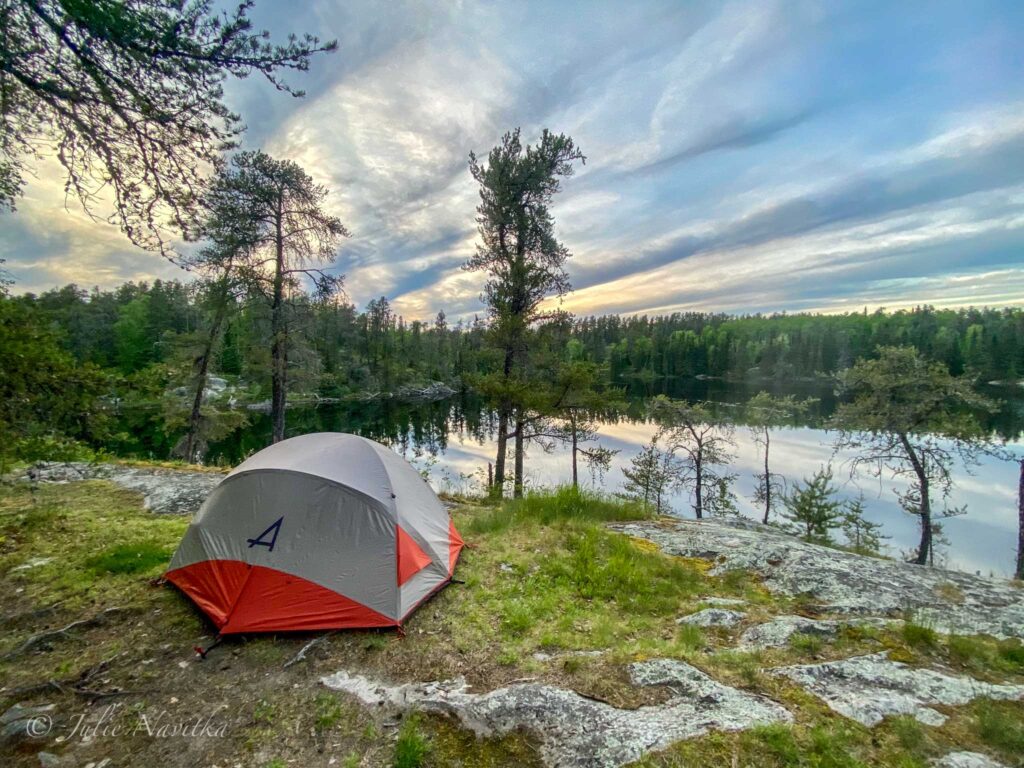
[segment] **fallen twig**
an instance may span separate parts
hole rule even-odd
[[[62,628],[46,631],[30,637],[19,647],[5,654],[2,659],[8,660],[27,652],[40,643],[59,636],[68,637],[68,633],[73,629],[94,627],[103,623],[110,614],[124,611],[122,607],[111,607],[89,618],[74,621]]]
[[[329,632],[312,639],[304,645],[294,657],[284,664],[285,669],[305,659],[308,652],[328,638],[333,633]]]

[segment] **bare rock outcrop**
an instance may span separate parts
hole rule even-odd
[[[608,768],[634,761],[650,751],[663,749],[680,740],[692,738],[712,730],[737,731],[763,724],[792,721],[791,713],[773,701],[716,682],[696,668],[677,660],[654,660],[630,665],[631,680],[638,686],[667,686],[672,694],[665,703],[632,709],[621,709],[565,689],[539,683],[517,683],[482,694],[471,693],[463,679],[392,686],[344,671],[321,679],[324,686],[354,695],[365,704],[390,711],[415,709],[440,713],[457,718],[463,726],[482,736],[502,735],[524,728],[539,740],[541,753],[547,765],[577,768]]]
[[[961,751],[949,753],[933,762],[934,768],[1006,768],[1003,764],[991,759],[987,756],[976,752]]]
[[[715,627],[729,629],[742,622],[746,615],[742,612],[728,609],[711,607],[704,609],[677,619],[677,624],[695,626],[705,628]]]
[[[946,716],[934,709],[933,705],[962,705],[980,697],[1005,700],[1024,700],[1024,686],[990,684],[967,677],[950,675],[930,669],[916,668],[888,659],[886,652],[819,664],[789,666],[772,670],[773,674],[786,677],[820,698],[831,708],[837,712],[870,727],[877,725],[884,717],[892,715],[911,715],[924,724],[938,726],[945,722]]]
[[[810,595],[824,611],[847,616],[901,616],[909,610],[919,620],[942,632],[962,634],[989,634],[997,638],[1024,637],[1024,589],[1009,581],[859,555],[809,543],[749,520],[742,528],[713,520],[696,521],[677,520],[611,524],[609,528],[656,544],[667,554],[713,560],[712,574],[720,574],[732,569],[748,569],[759,574],[769,590],[785,596]]]
[[[884,618],[856,617],[841,620],[813,619],[796,615],[779,615],[769,621],[749,628],[740,635],[738,644],[742,648],[755,648],[760,649],[786,646],[797,634],[829,639],[835,638],[845,626],[883,626],[900,624],[899,620],[889,620]]]
[[[41,483],[63,483],[94,479],[108,480],[122,487],[142,493],[145,508],[157,514],[194,514],[213,489],[224,477],[222,473],[191,470],[127,466],[116,464],[93,464],[85,462],[44,462],[35,465],[19,474],[15,479]]]

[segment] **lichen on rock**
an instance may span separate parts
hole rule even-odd
[[[738,644],[742,648],[772,648],[785,646],[797,635],[807,635],[823,638],[835,638],[843,628],[849,626],[886,626],[900,623],[882,618],[852,618],[840,620],[814,619],[796,615],[779,615],[766,622],[749,628],[740,635]]]

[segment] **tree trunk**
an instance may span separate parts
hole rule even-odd
[[[499,408],[497,436],[497,451],[494,466],[494,472],[493,483],[490,490],[493,497],[500,499],[503,495],[505,476],[505,467],[507,452],[508,420],[508,413],[506,407],[503,403]]]
[[[196,458],[195,453],[199,436],[201,420],[201,408],[208,372],[210,358],[226,311],[226,297],[222,297],[222,301],[216,312],[199,361],[199,365],[196,377],[196,390],[189,421],[189,426],[183,453],[186,461],[193,462]]]
[[[770,434],[767,426],[764,431],[764,488],[765,504],[763,522],[766,526],[769,522],[769,518],[771,506],[771,477],[769,467]]]
[[[1018,495],[1018,546],[1017,559],[1016,578],[1024,580],[1024,459],[1020,459],[1020,466],[1019,484]]]
[[[272,311],[272,343],[271,347],[272,367],[272,395],[271,402],[272,442],[276,443],[284,439],[285,433],[286,381],[286,350],[287,342],[284,318],[284,245],[280,212],[277,219],[275,272]]]
[[[920,494],[919,511],[921,530],[921,538],[915,564],[922,565],[928,564],[932,546],[932,522],[931,518],[929,481],[925,469],[912,445],[905,434],[900,434],[899,439],[910,461],[918,481]]]
[[[577,456],[578,448],[577,429],[575,413],[571,413],[570,417],[571,429],[572,463],[572,483],[574,488],[578,488],[578,461]]]
[[[695,514],[697,519],[702,519],[703,515],[703,510],[702,487],[703,482],[702,469],[702,458],[698,452],[695,462],[695,506],[694,504]]]
[[[514,490],[513,494],[514,498],[522,498],[524,489],[524,424],[521,413],[517,410],[515,437],[515,467]]]

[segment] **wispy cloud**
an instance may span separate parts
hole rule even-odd
[[[1024,233],[1024,63],[1015,41],[1024,30],[1024,16],[1010,3],[971,8],[831,7],[812,2],[492,4],[469,0],[451,5],[348,3],[318,0],[300,8],[261,3],[255,20],[278,29],[307,29],[341,42],[339,54],[318,60],[303,83],[310,95],[300,102],[270,91],[255,79],[231,86],[228,97],[247,116],[247,143],[296,160],[331,189],[330,206],[354,232],[337,258],[351,297],[359,303],[384,294],[407,316],[431,317],[439,310],[467,318],[479,311],[480,278],[459,269],[474,248],[476,191],[466,168],[468,151],[486,152],[505,131],[520,124],[530,140],[544,127],[571,133],[589,157],[586,167],[566,183],[555,208],[560,234],[572,251],[573,292],[564,303],[576,313],[658,311],[692,308],[736,311],[835,310],[866,305],[1021,303]],[[72,281],[110,285],[122,279],[175,274],[174,267],[132,249],[116,231],[60,210],[59,177],[32,185],[22,212],[5,219],[0,248],[25,289]]]

